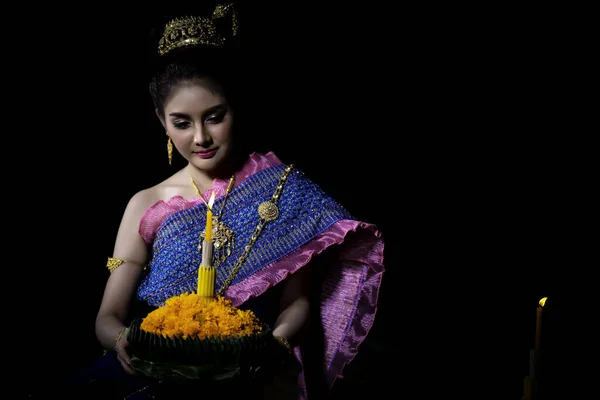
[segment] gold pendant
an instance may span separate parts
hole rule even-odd
[[[258,211],[260,218],[266,221],[272,221],[276,219],[279,215],[279,210],[276,204],[272,201],[265,201],[258,206]]]
[[[232,250],[235,246],[234,236],[234,232],[217,218],[213,216],[213,234],[214,256],[214,262],[216,266],[225,261],[227,257],[231,254]],[[205,236],[205,232],[202,232],[200,236],[200,242],[198,248],[200,252]]]

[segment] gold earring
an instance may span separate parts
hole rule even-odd
[[[168,137],[167,147],[168,155],[168,160],[170,166],[172,163],[172,161],[173,145],[170,137]]]

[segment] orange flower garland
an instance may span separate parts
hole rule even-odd
[[[262,324],[251,310],[241,310],[232,305],[232,301],[219,296],[214,300],[206,303],[203,298],[194,293],[184,293],[167,300],[164,305],[149,313],[143,320],[140,326],[142,330],[150,333],[159,334],[165,337],[189,337],[198,336],[201,340],[205,337],[219,337],[251,335],[262,331]]]

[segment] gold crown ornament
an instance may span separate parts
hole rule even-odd
[[[203,46],[210,47],[224,47],[228,37],[237,35],[238,26],[237,15],[233,2],[216,5],[211,17],[189,16],[173,19],[166,24],[163,34],[159,41],[158,48],[158,53],[162,56],[173,50],[185,47]],[[221,22],[226,22],[227,18],[231,18],[230,23],[231,32],[226,32],[222,27]]]

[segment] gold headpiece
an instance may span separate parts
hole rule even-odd
[[[189,16],[175,19],[168,22],[165,27],[163,35],[159,41],[158,50],[159,55],[164,55],[173,50],[184,47],[202,46],[213,47],[224,47],[228,35],[222,35],[218,28],[218,23],[220,19],[225,18],[229,15],[231,18],[231,37],[237,34],[238,25],[236,11],[233,3],[217,4],[210,18],[194,16]]]

